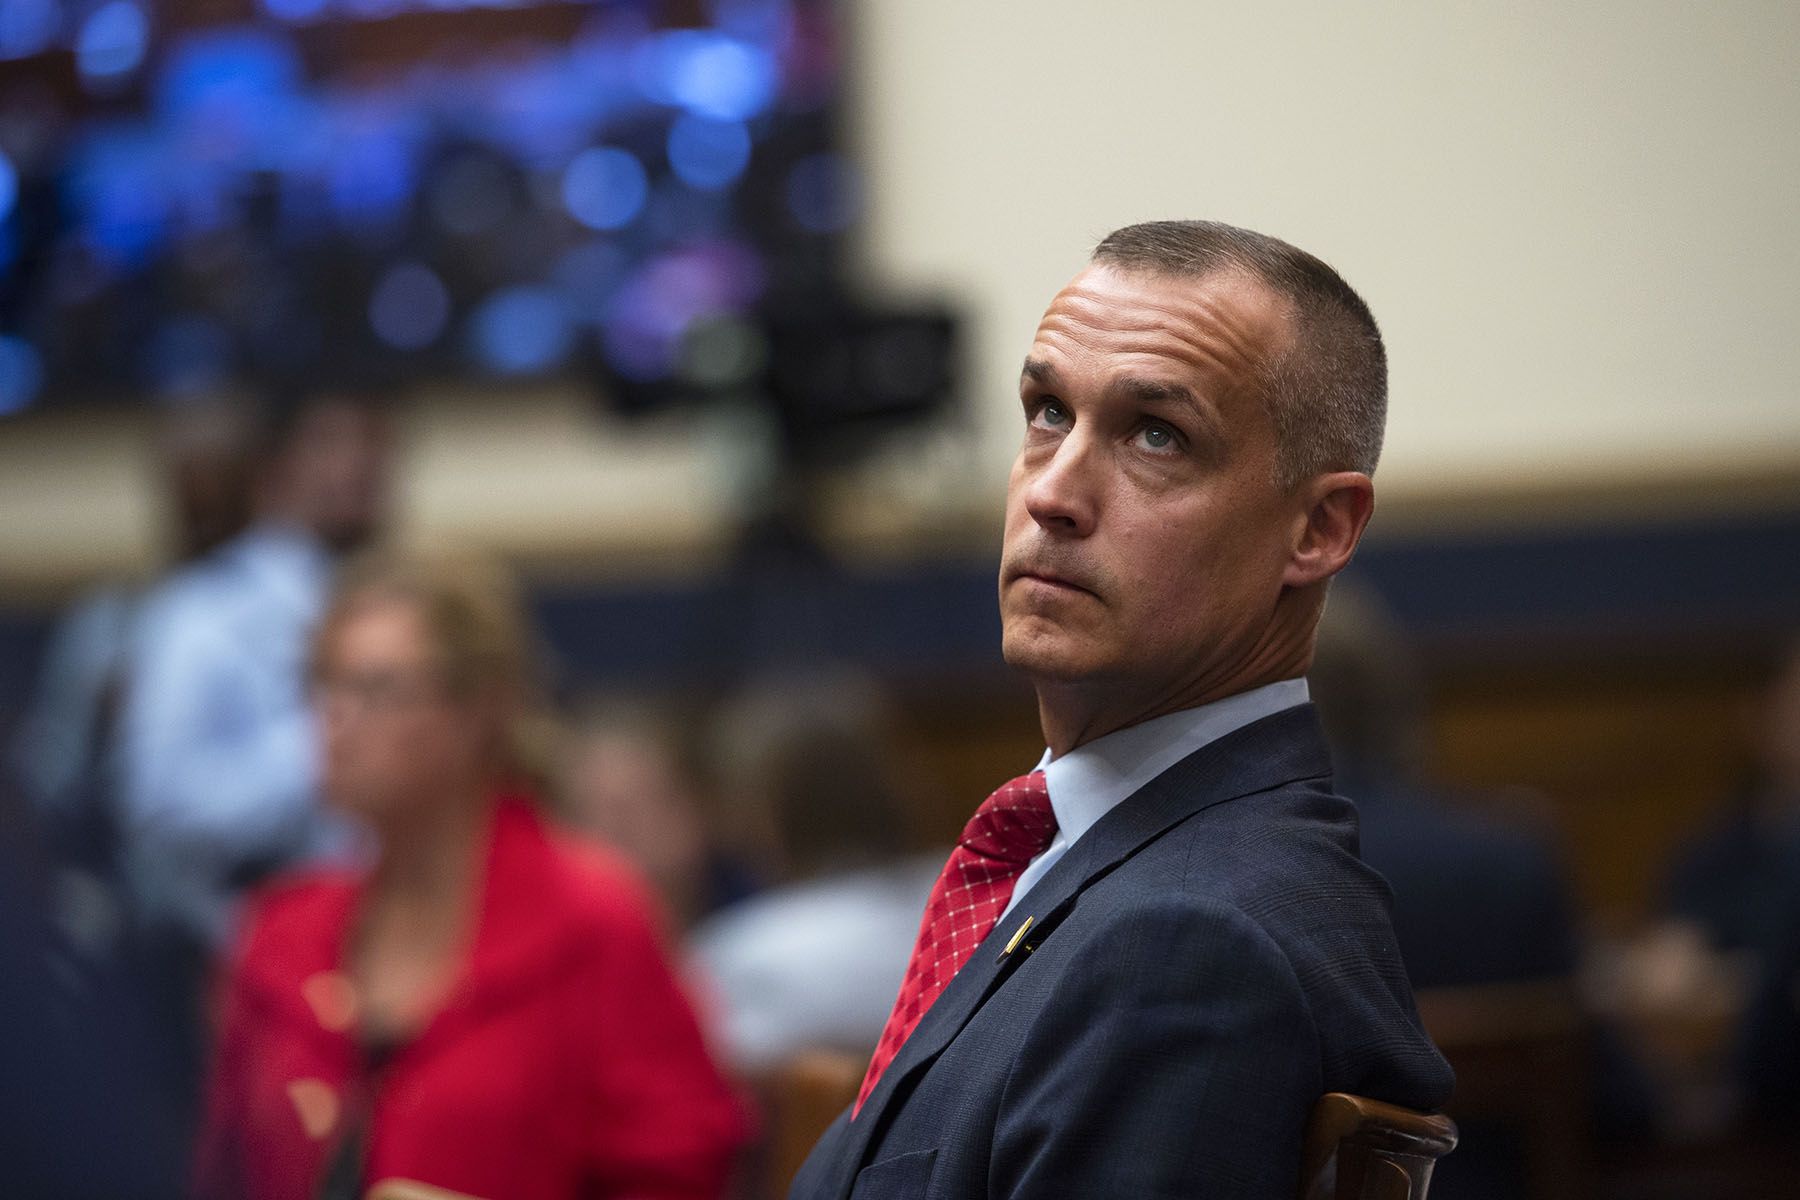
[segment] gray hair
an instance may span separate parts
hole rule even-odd
[[[1275,483],[1289,491],[1317,474],[1349,469],[1372,475],[1379,458],[1385,425],[1387,381],[1385,349],[1374,317],[1361,297],[1325,262],[1277,238],[1213,221],[1155,221],[1127,226],[1104,237],[1091,256],[1094,263],[1181,278],[1197,278],[1235,269],[1251,276],[1288,304],[1290,336],[1288,345],[1263,366],[1263,392],[1277,435]]]

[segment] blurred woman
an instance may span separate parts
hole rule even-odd
[[[530,714],[526,638],[516,603],[501,582],[450,561],[372,557],[349,568],[316,638],[313,680],[330,800],[375,832],[379,855],[366,874],[303,875],[269,889],[255,906],[228,987],[199,1157],[200,1194],[254,1200],[351,1200],[386,1180],[411,1180],[490,1200],[592,1197],[715,1197],[722,1192],[745,1133],[740,1108],[708,1057],[694,1018],[667,965],[646,890],[619,860],[550,832],[533,810],[522,731]]]

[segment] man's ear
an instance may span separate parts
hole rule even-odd
[[[1371,479],[1362,472],[1347,471],[1320,475],[1302,485],[1296,497],[1301,507],[1295,516],[1295,535],[1283,582],[1290,587],[1304,587],[1326,580],[1348,564],[1373,511],[1374,491]]]

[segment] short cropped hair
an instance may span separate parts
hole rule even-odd
[[[1289,344],[1264,365],[1263,393],[1278,437],[1274,481],[1286,491],[1319,474],[1343,469],[1372,474],[1380,455],[1385,425],[1387,384],[1386,356],[1379,329],[1366,303],[1330,266],[1314,256],[1276,238],[1217,222],[1188,220],[1146,222],[1119,229],[1100,241],[1091,258],[1094,263],[1173,277],[1195,279],[1233,270],[1245,272],[1289,306]]]

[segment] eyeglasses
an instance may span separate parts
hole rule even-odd
[[[323,709],[334,705],[352,707],[364,712],[391,712],[420,706],[443,699],[448,691],[442,671],[433,667],[380,668],[366,671],[321,671],[315,675],[310,684],[310,697],[315,707]]]

